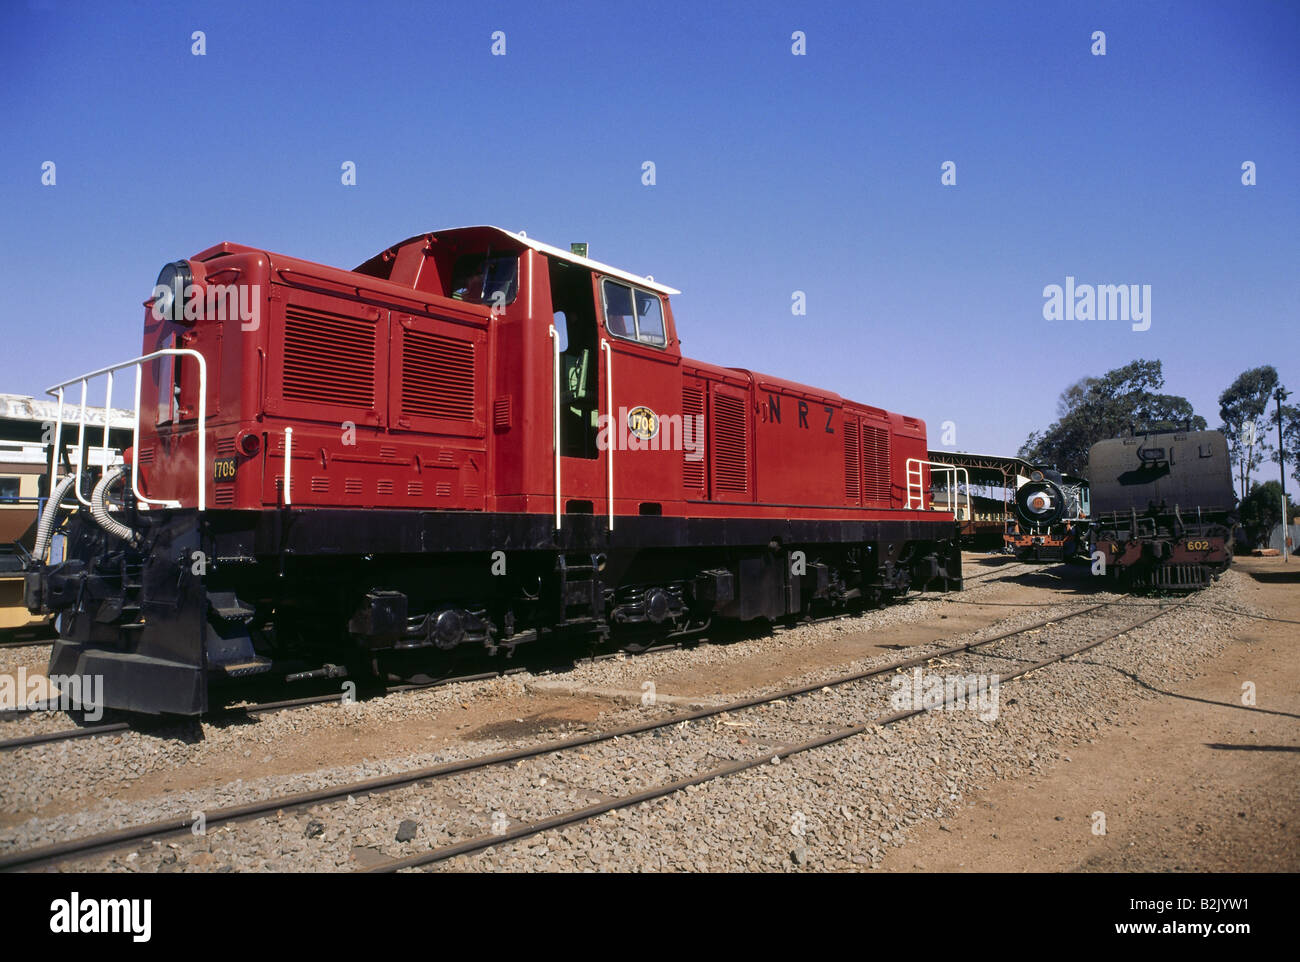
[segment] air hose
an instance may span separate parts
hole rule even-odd
[[[90,509],[93,518],[108,533],[126,541],[133,546],[139,541],[139,534],[128,526],[112,518],[109,514],[106,502],[108,489],[125,476],[125,467],[119,467],[110,472],[108,471],[96,485],[92,493]]]
[[[56,523],[60,503],[71,489],[76,480],[76,476],[70,474],[59,483],[48,500],[45,511],[39,522],[32,556],[35,562],[42,563]]]

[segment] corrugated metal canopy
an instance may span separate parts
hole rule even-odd
[[[0,394],[0,421],[38,423],[55,422],[58,415],[58,402],[53,400],[39,400],[29,396],[10,394]],[[87,425],[103,427],[106,415],[110,420],[109,429],[134,429],[134,414],[132,410],[115,408],[106,413],[103,407],[95,407],[87,404],[85,418]],[[79,396],[73,398],[71,390],[63,408],[64,424],[78,424],[82,418]]]

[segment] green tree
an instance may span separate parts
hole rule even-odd
[[[1293,468],[1292,477],[1300,483],[1300,407],[1283,405],[1283,432],[1284,450]]]
[[[1279,481],[1270,481],[1262,483],[1256,483],[1247,496],[1238,506],[1238,515],[1249,547],[1260,547],[1272,530],[1279,523],[1281,516],[1281,486]],[[1294,517],[1296,512],[1295,506],[1288,493],[1288,517]]]
[[[1251,471],[1259,467],[1271,446],[1265,416],[1272,393],[1278,385],[1278,373],[1270,364],[1244,371],[1219,397],[1221,425],[1229,446],[1230,456],[1238,465],[1241,498],[1245,498],[1250,488]],[[1248,428],[1254,429],[1255,444],[1247,444],[1244,435]]]
[[[1089,448],[1096,442],[1117,436],[1129,430],[1163,431],[1184,429],[1203,430],[1206,426],[1205,418],[1195,415],[1191,403],[1181,396],[1159,393],[1165,385],[1161,362],[1139,359],[1099,377],[1086,377],[1065,388],[1058,401],[1056,421],[1042,431],[1030,433],[1018,456],[1035,463],[1050,464],[1065,472],[1086,477]]]

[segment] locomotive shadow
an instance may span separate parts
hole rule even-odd
[[[1255,705],[1245,705],[1229,701],[1221,701],[1185,694],[1155,686],[1143,679],[1134,672],[1111,665],[1089,660],[1082,660],[1078,663],[1108,668],[1126,677],[1144,689],[1158,695],[1211,706],[1253,713],[1300,719],[1300,714],[1265,708]],[[1238,747],[1247,748],[1251,746],[1210,746],[1214,747]]]
[[[990,579],[1002,584],[1012,584],[1024,587],[1047,588],[1068,595],[1085,596],[1113,592],[1114,588],[1106,579],[1092,575],[1090,565],[1083,563],[1059,562],[1047,562],[1040,566],[1004,579]]]
[[[1261,571],[1253,570],[1249,571],[1250,576],[1256,581],[1264,583],[1285,583],[1300,582],[1300,566],[1294,570],[1286,571]]]
[[[1300,752],[1300,746],[1273,745],[1234,744],[1220,743],[1205,743],[1206,747],[1214,750],[1235,751],[1258,751],[1281,752]]]

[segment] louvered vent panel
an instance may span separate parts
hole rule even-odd
[[[362,493],[363,489],[363,483],[362,479],[352,478],[346,478],[344,484],[344,490],[346,494],[353,495],[358,495]]]
[[[286,400],[370,408],[375,405],[376,333],[374,322],[290,305],[286,307],[285,344],[283,391]]]
[[[684,388],[682,399],[683,421],[683,439],[689,438],[691,445],[684,445],[683,482],[686,489],[697,492],[703,492],[706,484],[704,433],[704,396],[702,391],[694,388]]]
[[[474,417],[475,386],[474,381],[474,347],[472,343],[418,330],[407,330],[403,336],[402,379],[402,414],[446,419],[472,421]]]
[[[394,482],[390,479],[380,479],[377,483],[377,490],[380,495],[392,495],[394,491]]]
[[[864,423],[862,436],[863,458],[863,471],[862,476],[864,501],[889,503],[891,493],[890,486],[890,431],[886,428],[879,428]]]
[[[214,503],[219,506],[231,506],[235,500],[235,485],[231,483],[222,483],[215,486]],[[235,452],[235,442],[233,438],[218,438],[215,447],[217,457],[233,456]],[[152,448],[150,448],[150,463],[152,460]]]
[[[712,435],[714,482],[716,491],[748,493],[748,453],[746,423],[746,400],[718,394],[714,396],[714,419]]]
[[[858,422],[854,419],[844,421],[844,461],[846,498],[851,503],[858,504],[861,498],[859,432]]]
[[[512,407],[511,396],[507,395],[495,398],[493,412],[494,430],[501,432],[507,431],[511,428],[512,420]]]

